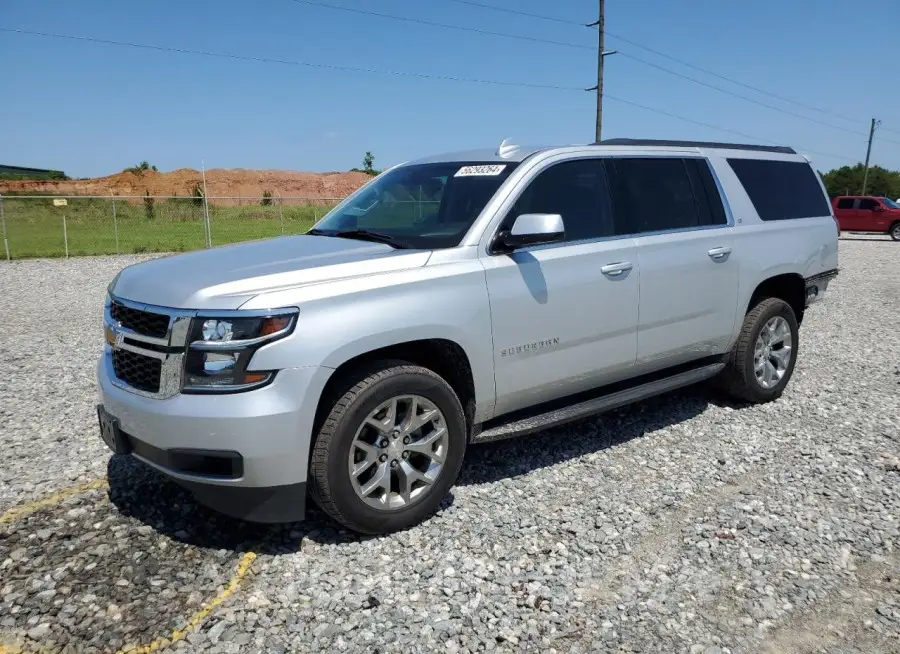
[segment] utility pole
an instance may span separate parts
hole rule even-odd
[[[873,138],[875,130],[882,122],[872,117],[870,128],[864,172],[864,178],[861,193],[861,195],[865,195],[866,191],[870,157]]]
[[[604,51],[605,21],[605,0],[599,0],[599,17],[597,21],[586,26],[589,27],[597,27],[598,31],[598,53],[597,76],[597,82],[596,86],[586,89],[586,91],[596,91],[596,115],[595,142],[601,141],[602,125],[602,106],[604,57],[615,53],[617,51]]]

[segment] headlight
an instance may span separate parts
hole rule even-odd
[[[185,361],[185,377],[182,392],[189,393],[232,392],[248,390],[266,385],[274,377],[275,371],[248,371],[247,367],[254,352],[260,347],[289,335],[295,326],[297,311],[293,309],[276,311],[260,314],[241,315],[239,311],[233,316],[198,316],[192,320],[189,337],[189,345]]]

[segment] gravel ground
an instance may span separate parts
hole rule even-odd
[[[110,458],[96,435],[94,364],[102,342],[99,325],[104,287],[120,267],[136,259],[120,257],[0,263],[0,513],[0,561],[0,650],[112,651],[142,645],[177,651],[254,652],[333,651],[655,651],[718,654],[745,652],[900,653],[900,247],[880,238],[842,238],[840,275],[823,304],[809,311],[801,331],[801,355],[792,381],[781,401],[756,407],[731,406],[700,388],[665,396],[588,421],[531,437],[470,448],[459,484],[440,513],[419,527],[389,537],[364,539],[342,531],[313,508],[306,523],[269,528],[229,520],[198,506],[182,491],[132,459]]]

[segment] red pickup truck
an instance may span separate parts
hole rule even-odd
[[[832,204],[835,216],[842,231],[882,233],[887,233],[896,241],[900,241],[900,204],[886,197],[870,196],[839,196],[832,199]]]

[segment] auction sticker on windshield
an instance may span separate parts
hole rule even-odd
[[[477,165],[465,166],[461,168],[455,173],[454,177],[479,176],[497,176],[505,169],[506,165],[504,164],[495,164],[493,165]]]

